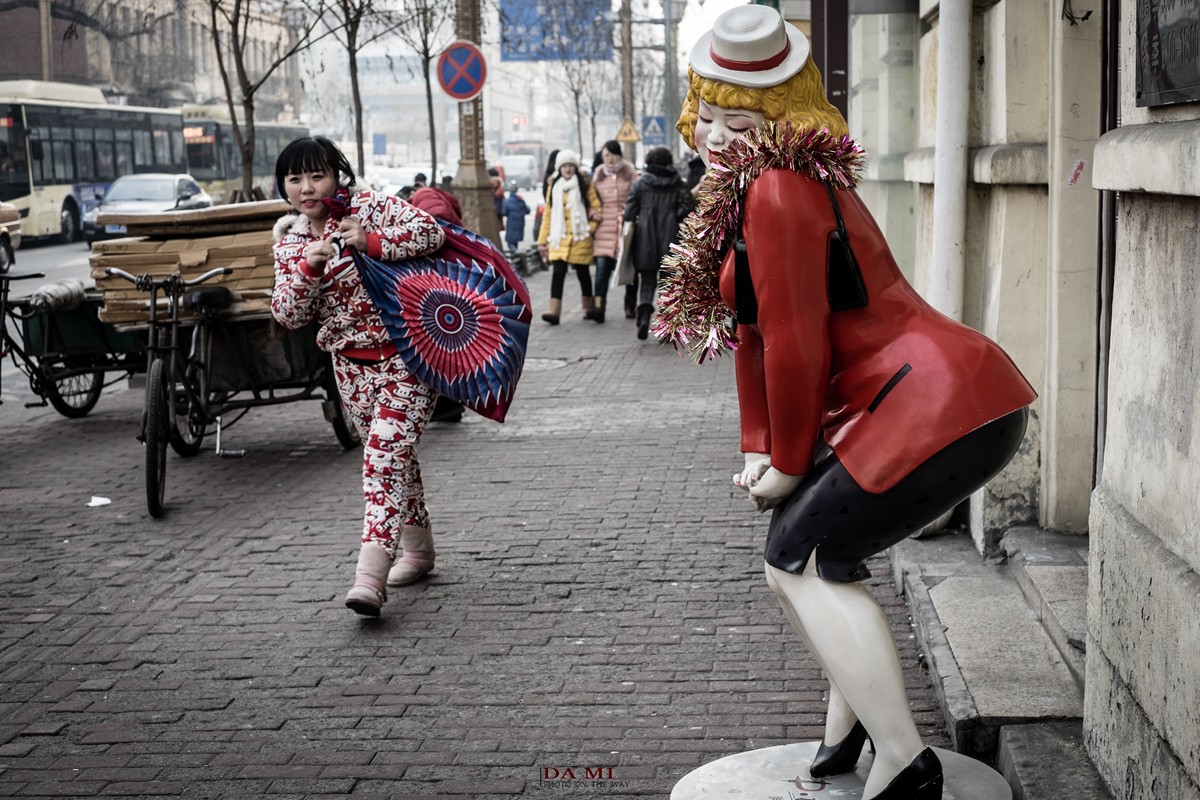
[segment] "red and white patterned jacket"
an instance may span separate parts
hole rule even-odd
[[[344,252],[331,260],[324,275],[310,274],[304,252],[308,244],[337,232],[338,225],[331,215],[321,232],[312,230],[307,216],[293,214],[281,218],[275,225],[275,277],[272,300],[272,313],[277,321],[287,328],[298,328],[316,318],[320,326],[317,336],[318,347],[331,352],[386,351],[392,347],[390,338],[349,254]],[[367,255],[386,261],[396,261],[436,251],[444,241],[442,229],[432,216],[397,197],[362,190],[350,197],[346,213],[358,218],[367,232]]]

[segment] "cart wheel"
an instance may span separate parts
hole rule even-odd
[[[104,372],[100,370],[69,376],[57,376],[53,366],[42,363],[40,387],[46,399],[63,416],[69,418],[83,418],[96,406],[103,388]]]
[[[352,450],[361,446],[361,439],[356,428],[348,417],[338,391],[332,365],[327,363],[325,385],[326,399],[322,405],[326,417],[332,425],[336,438],[345,450]]]
[[[156,519],[162,516],[165,490],[166,449],[170,437],[167,390],[164,375],[165,361],[157,358],[151,365],[147,379],[145,417],[146,421],[144,442],[146,450],[145,473],[148,511]]]
[[[177,386],[174,399],[174,407],[170,429],[170,443],[173,450],[182,457],[190,457],[200,453],[207,426],[197,410],[193,410],[191,401],[185,391]]]

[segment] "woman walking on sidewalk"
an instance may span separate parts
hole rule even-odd
[[[655,330],[703,359],[734,346],[744,467],[734,478],[759,511],[773,509],[764,555],[766,576],[796,634],[809,646],[831,683],[825,735],[808,772],[819,777],[853,771],[868,734],[876,751],[863,791],[863,800],[935,800],[942,796],[943,769],[914,724],[888,618],[861,582],[869,574],[863,562],[936,518],[995,476],[1021,446],[1033,390],[1007,355],[992,340],[934,311],[905,281],[872,217],[853,189],[862,157],[839,111],[828,103],[805,36],[766,5],[748,5],[725,11],[692,50],[688,95],[677,128],[713,169],[704,178],[699,210],[685,221],[660,298]]]
[[[364,444],[363,489],[365,509],[360,551],[353,585],[346,597],[346,605],[361,615],[378,616],[387,596],[386,585],[401,586],[413,583],[432,569],[435,555],[417,455],[418,442],[434,408],[436,393],[416,380],[404,366],[363,283],[348,248],[354,248],[379,259],[394,261],[430,253],[440,248],[445,237],[435,218],[399,198],[355,189],[355,176],[344,154],[330,140],[319,136],[296,139],[283,150],[276,163],[276,189],[296,211],[280,220],[275,227],[275,281],[272,300],[272,314],[283,326],[296,329],[315,319],[318,323],[317,344],[331,354],[339,394]]]
[[[569,267],[574,269],[581,289],[582,310],[585,315],[594,309],[592,286],[589,270],[593,255],[593,236],[601,210],[599,199],[590,181],[579,171],[580,161],[578,153],[565,148],[557,153],[554,174],[546,191],[544,211],[538,237],[538,247],[543,259],[548,260],[552,268],[551,283],[551,296],[547,312],[541,318],[552,326],[560,323],[565,278]]]
[[[622,148],[616,140],[604,142],[600,152],[602,163],[597,166],[593,174],[593,184],[601,204],[600,220],[594,235],[595,279],[595,309],[586,313],[586,317],[598,323],[605,322],[608,286],[617,263],[616,259],[620,248],[623,212],[628,194],[637,175],[633,166],[623,160]]]
[[[636,310],[637,338],[646,340],[660,276],[662,259],[668,252],[671,243],[677,240],[679,224],[695,205],[692,196],[674,167],[671,151],[664,147],[654,147],[646,154],[646,170],[634,185],[627,199],[623,213],[624,221],[635,223],[631,242],[632,260],[637,278],[637,305]]]

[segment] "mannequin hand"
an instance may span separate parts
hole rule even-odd
[[[736,487],[747,489],[755,485],[770,467],[770,456],[767,454],[747,452],[745,456],[745,467],[742,472],[733,476],[733,482]]]
[[[780,472],[772,467],[749,489],[751,502],[758,511],[762,512],[774,508],[789,498],[804,477],[794,476]]]

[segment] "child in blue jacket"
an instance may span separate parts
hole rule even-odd
[[[505,239],[510,252],[516,251],[523,238],[526,217],[530,213],[530,209],[525,200],[518,195],[518,181],[510,180],[508,184],[509,193],[502,203],[501,212],[504,219]]]

